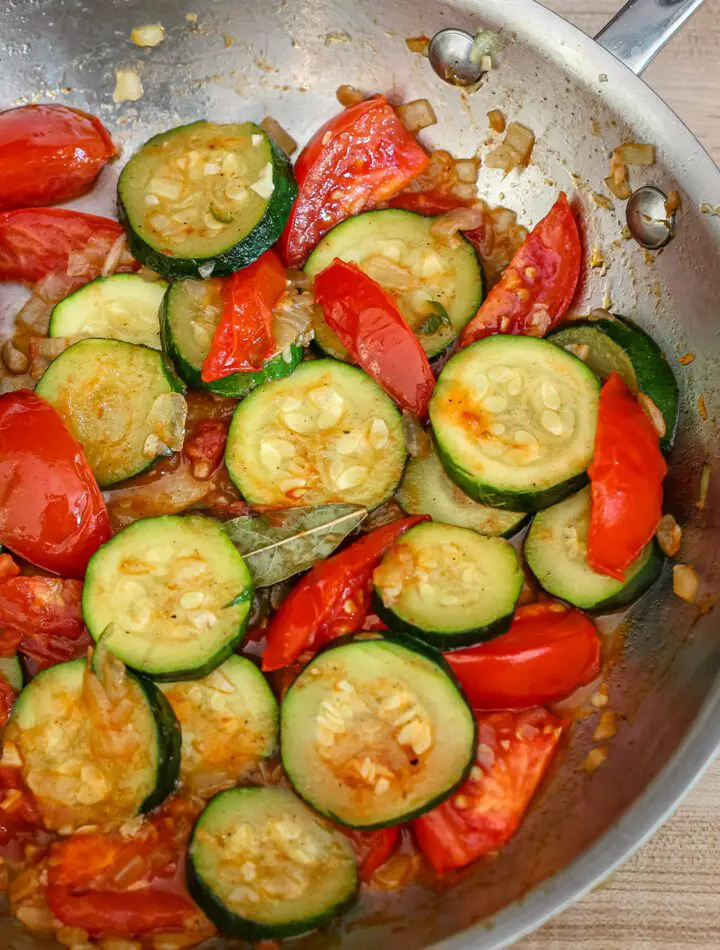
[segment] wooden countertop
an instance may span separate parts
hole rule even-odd
[[[534,934],[515,945],[520,950],[690,950],[720,948],[720,759],[656,836],[603,885]],[[644,77],[674,109],[720,165],[720,0],[706,0],[705,4],[649,67]],[[614,0],[543,0],[547,5],[592,35],[599,30],[621,6]]]

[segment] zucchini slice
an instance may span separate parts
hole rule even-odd
[[[504,539],[483,537],[470,529],[432,522],[418,525],[406,532],[387,552],[374,574],[375,604],[378,615],[393,630],[411,633],[441,650],[452,649],[491,639],[509,630],[523,583],[523,575],[515,549]]]
[[[475,500],[490,506],[513,510],[537,511],[558,501],[584,484],[593,453],[598,410],[599,382],[593,372],[572,354],[540,338],[510,335],[495,335],[474,343],[451,358],[442,371],[430,403],[430,417],[442,463],[451,479]]]
[[[242,398],[262,382],[291,375],[303,358],[303,347],[293,344],[284,352],[278,353],[268,360],[260,372],[236,373],[206,384],[201,378],[202,368],[222,313],[221,281],[212,279],[207,281],[186,280],[173,283],[164,298],[161,309],[161,327],[163,348],[172,361],[180,377],[190,386],[234,398]]]
[[[289,688],[281,705],[281,751],[284,770],[297,793],[322,814],[353,828],[377,828],[410,820],[444,800],[463,782],[473,764],[476,746],[475,719],[453,675],[440,654],[416,640],[389,634],[379,636],[366,634],[337,641],[310,661]]]
[[[250,264],[277,241],[287,221],[297,190],[289,159],[260,127],[250,122],[226,125],[200,121],[167,131],[150,139],[123,169],[118,182],[119,217],[126,227],[131,254],[147,266],[168,279],[222,277]]]
[[[407,454],[401,416],[392,401],[374,381],[360,369],[329,359],[303,362],[290,379],[279,379],[256,388],[235,410],[228,438],[225,459],[231,478],[247,501],[251,504],[282,508],[344,502],[372,508],[382,504],[393,492],[401,477]]]
[[[509,511],[485,506],[471,499],[447,476],[434,448],[427,457],[410,459],[397,494],[398,502],[408,514],[427,514],[435,521],[470,529],[484,535],[510,537],[523,527],[529,517],[526,513]]]
[[[16,692],[20,692],[23,688],[24,678],[22,667],[17,654],[9,657],[0,657],[0,675],[4,676],[8,683]]]
[[[22,760],[23,777],[38,803],[46,828],[65,834],[90,824],[107,830],[161,803],[173,789],[178,774],[180,737],[176,719],[165,699],[152,683],[128,673],[106,688],[89,668],[84,658],[45,668],[21,691],[5,731],[4,741],[14,743]]]
[[[651,398],[663,414],[667,430],[661,441],[661,448],[667,452],[672,446],[677,426],[679,410],[679,393],[677,381],[669,363],[662,351],[652,338],[635,323],[626,317],[610,315],[603,319],[573,322],[547,337],[550,341],[564,347],[570,345],[588,345],[588,354],[584,361],[603,382],[613,371],[617,371],[632,391],[644,393]]]
[[[462,235],[452,245],[433,236],[431,229],[434,218],[399,209],[384,209],[364,213],[348,219],[335,227],[320,241],[305,265],[305,272],[313,277],[330,265],[335,258],[354,263],[379,283],[397,300],[398,306],[430,357],[439,353],[456,338],[478,310],[484,295],[483,270],[473,247]],[[328,355],[347,361],[349,356],[339,339],[318,313],[314,325],[316,345]]]
[[[140,520],[123,529],[92,556],[87,568],[82,603],[83,617],[92,637],[97,642],[104,633],[109,649],[129,667],[159,680],[197,679],[211,672],[230,655],[245,633],[252,594],[251,576],[240,554],[216,521],[198,516],[162,516]]]
[[[161,349],[160,336],[159,309],[168,286],[164,280],[148,281],[135,274],[116,274],[111,276],[97,278],[59,302],[52,311],[49,327],[49,337],[86,337],[112,339],[146,346],[157,350]]]
[[[233,655],[203,679],[160,684],[161,689],[180,722],[182,733],[180,781],[190,794],[208,797],[247,778],[262,761],[270,757],[277,751],[279,718],[277,702],[263,674],[253,662],[244,657]]]
[[[160,442],[169,421],[167,413],[176,413],[175,399],[179,402],[184,425],[184,399],[169,395],[182,392],[182,385],[161,353],[149,348],[115,340],[89,339],[72,344],[52,362],[36,386],[36,392],[55,408],[82,447],[86,458],[100,486],[105,487],[129,478],[149,468],[159,456]]]
[[[220,930],[239,938],[252,941],[290,937],[318,928],[339,915],[353,903],[358,890],[357,867],[350,839],[310,810],[289,791],[278,787],[245,787],[222,792],[210,802],[197,821],[190,842],[187,861],[188,887],[193,898]]]
[[[550,593],[582,609],[597,612],[607,612],[626,606],[641,596],[659,577],[665,560],[658,544],[653,540],[626,572],[625,581],[620,581],[592,570],[585,559],[591,507],[591,492],[589,486],[537,515],[533,521],[525,542],[525,555],[528,566],[544,589]]]

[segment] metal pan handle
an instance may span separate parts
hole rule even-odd
[[[596,41],[639,76],[651,61],[701,4],[704,0],[630,0],[595,37]]]

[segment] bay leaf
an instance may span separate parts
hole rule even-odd
[[[259,516],[243,516],[227,522],[222,526],[247,563],[257,588],[269,586],[310,568],[315,561],[328,557],[349,533],[367,517],[368,511],[363,507],[347,504],[331,504],[272,512]]]

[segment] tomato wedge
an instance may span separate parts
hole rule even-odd
[[[601,389],[593,460],[588,472],[591,483],[591,515],[587,549],[587,561],[595,571],[623,581],[625,570],[639,555],[647,543],[653,538],[662,514],[662,483],[667,471],[667,466],[659,447],[659,437],[637,400],[619,375],[613,371]]]
[[[466,346],[489,335],[497,333],[542,336],[565,315],[573,298],[580,276],[582,249],[578,227],[565,193],[561,193],[549,213],[536,225],[515,254],[496,285],[491,290],[476,315],[464,330],[460,340],[461,346]]]
[[[57,886],[49,886],[46,891],[47,904],[52,912],[65,926],[81,928],[94,937],[106,935],[126,937],[135,937],[155,933],[182,932],[189,929],[197,930],[191,925],[200,917],[200,912],[187,895],[166,891],[151,887],[120,893],[116,892],[89,891],[76,895],[68,888]]]
[[[234,273],[223,282],[223,312],[202,370],[202,379],[206,382],[217,380],[236,372],[250,372],[262,369],[264,361],[278,350],[272,335],[272,311],[286,290],[287,282],[284,268],[275,252],[269,249],[252,264]]]
[[[90,189],[101,169],[117,152],[108,132],[98,118],[82,111],[55,103],[23,106],[0,113],[0,210],[58,203],[80,196]]]
[[[373,571],[379,564],[386,550],[410,527],[427,519],[426,516],[413,516],[396,521],[371,531],[342,551],[323,561],[317,562],[304,578],[294,587],[273,618],[267,630],[267,642],[262,661],[262,669],[267,672],[288,666],[306,650],[314,650],[338,636],[361,630],[369,605]]]
[[[360,881],[369,882],[375,871],[388,861],[397,848],[400,842],[400,829],[398,825],[373,831],[346,831],[352,841],[358,864]]]
[[[85,655],[92,641],[85,627],[81,610],[82,582],[75,580],[63,580],[55,578],[18,576],[0,583],[0,656],[10,656],[17,650],[33,660],[33,672],[51,665]]]
[[[67,275],[70,290],[92,280],[100,275],[111,247],[124,233],[120,223],[107,218],[59,208],[33,208],[0,212],[0,280],[12,280],[34,283],[53,273]],[[140,265],[126,254],[120,257],[115,271],[132,271]]]
[[[398,208],[432,216],[441,215],[458,208],[467,206],[468,202],[451,194],[440,191],[415,192],[411,191],[405,191],[394,196],[387,202],[389,207]]]
[[[428,405],[435,383],[435,378],[422,346],[389,294],[354,264],[335,259],[332,264],[314,278],[315,301],[322,307],[325,320],[336,333],[356,362],[399,404],[422,418],[427,417]]]
[[[472,707],[478,710],[522,709],[559,700],[569,695],[578,687],[591,681],[599,674],[601,665],[601,642],[591,621],[579,611],[557,602],[540,602],[517,608],[510,631],[489,642],[445,654],[445,658],[454,670]]]
[[[110,525],[104,499],[79,446],[54,408],[32,392],[19,391],[0,396],[0,542],[21,557],[48,571],[66,576],[82,577],[90,557],[110,536]]]
[[[541,707],[521,712],[502,712],[479,715],[477,719],[479,734],[478,758],[469,779],[454,796],[412,823],[413,833],[420,848],[436,872],[440,873],[465,866],[502,848],[515,832],[557,750],[564,726],[563,722]]]
[[[294,167],[299,193],[280,241],[281,254],[287,266],[300,267],[321,237],[337,224],[351,216],[374,207],[400,191],[428,166],[429,157],[403,125],[385,98],[379,95],[353,105],[322,125],[299,155]]]

